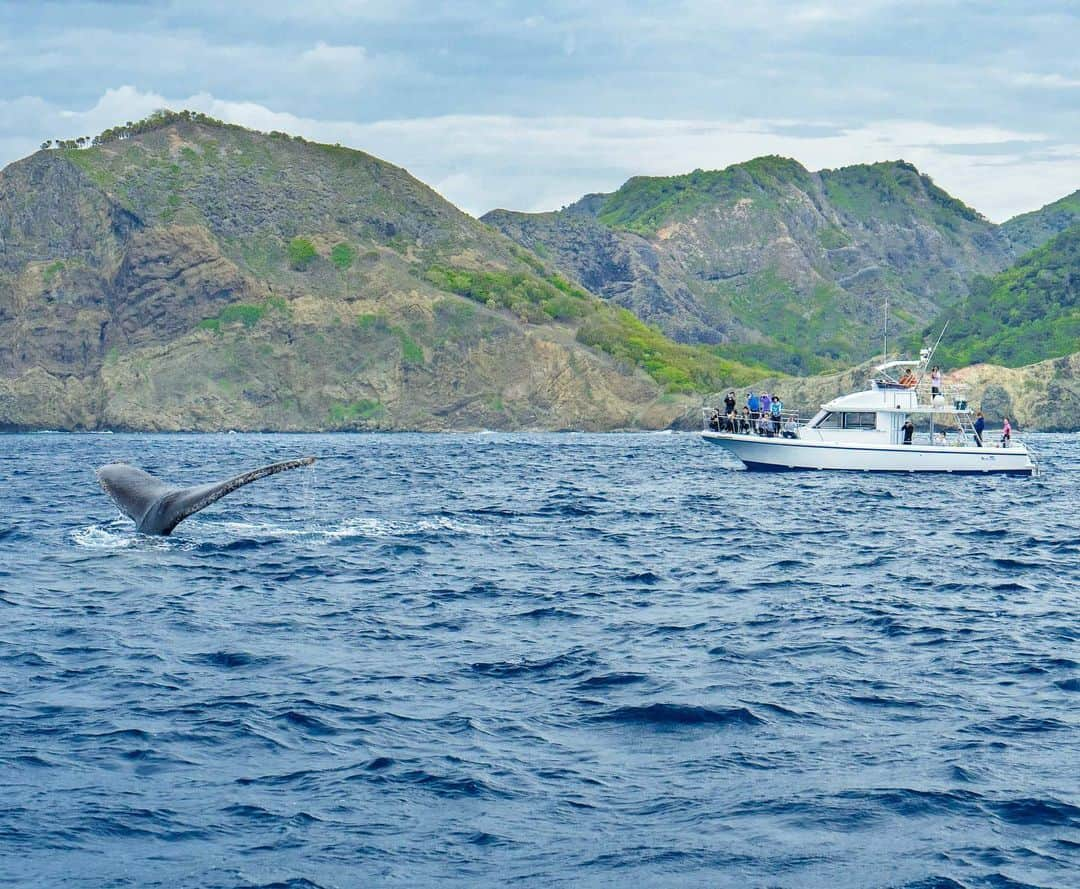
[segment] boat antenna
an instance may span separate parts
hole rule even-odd
[[[888,319],[889,301],[887,293],[885,296],[884,313],[883,355],[882,362],[883,365],[887,363],[887,345],[888,323]]]
[[[916,385],[920,384],[930,366],[933,357],[940,343],[949,324],[948,319],[944,325],[941,332],[927,356],[926,361],[924,362]]]

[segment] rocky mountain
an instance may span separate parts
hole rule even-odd
[[[943,319],[949,319],[948,335],[940,350],[940,359],[944,365],[954,367],[986,362],[1017,368],[1045,359],[1065,356],[1080,350],[1080,226],[1079,222],[1025,255],[1012,267],[992,278],[978,277],[973,282],[970,293],[945,312]]]
[[[0,171],[0,428],[263,429],[613,428],[665,426],[699,392],[754,373],[706,348],[676,344],[627,313],[566,281],[549,264],[458,210],[405,171],[358,151],[230,126],[197,114],[162,112],[146,121],[105,132],[86,148],[63,142]]]
[[[1080,224],[1080,189],[1071,194],[1047,205],[1038,210],[1014,217],[1003,224],[1002,229],[1018,255],[1038,247],[1056,235],[1075,225]]]
[[[726,343],[729,356],[752,356],[794,373],[810,371],[864,359],[878,346],[882,325],[884,296],[890,297],[890,325],[896,332],[916,331],[965,293],[974,274],[992,274],[1011,264],[1015,250],[1002,230],[945,192],[913,166],[901,161],[810,172],[791,159],[765,157],[717,171],[699,171],[683,176],[633,178],[613,194],[591,195],[557,213],[527,214],[496,210],[482,220],[554,263],[563,274],[685,342]]]

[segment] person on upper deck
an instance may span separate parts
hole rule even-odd
[[[756,418],[761,409],[761,403],[760,399],[756,393],[750,392],[747,396],[747,406],[753,418]]]
[[[914,372],[909,368],[904,371],[898,382],[900,385],[906,388],[912,388],[917,385],[918,379]]]
[[[761,410],[763,414],[768,415],[771,413],[771,406],[772,400],[771,395],[767,392],[763,392],[761,396]]]
[[[942,393],[942,375],[939,367],[935,366],[932,371],[931,376],[931,396],[933,397]]]
[[[736,399],[734,391],[730,389],[724,400],[724,415],[730,415],[735,411],[736,403]]]

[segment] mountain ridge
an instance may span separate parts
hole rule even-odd
[[[1015,250],[1004,226],[994,226],[903,161],[811,172],[790,159],[766,157],[722,170],[675,177],[635,177],[613,194],[589,194],[561,211],[535,215],[493,210],[481,224],[401,168],[360,151],[227,124],[190,112],[161,112],[144,121],[31,155],[0,170],[0,429],[53,428],[189,430],[660,428],[696,411],[701,393],[766,377],[770,368],[806,373],[834,369],[875,347],[881,282],[898,291],[893,328],[914,338],[926,320],[966,299],[969,269],[981,264],[992,274]],[[1071,212],[1069,197],[1019,218],[1014,231],[1041,238]],[[676,343],[659,330],[665,318]]]
[[[46,149],[0,170],[0,427],[193,429],[594,428],[666,425],[692,393],[751,371],[699,347],[676,344],[562,278],[537,258],[453,206],[402,169],[360,152],[227,125],[195,114],[164,112],[156,118],[94,140],[91,146]]]
[[[718,170],[663,177],[634,177],[610,194],[591,194],[553,214],[525,214],[496,209],[481,218],[530,249],[549,257],[563,274],[631,310],[681,341],[724,343],[732,356],[758,353],[792,373],[812,372],[863,359],[872,351],[868,343],[880,335],[884,297],[888,294],[896,332],[917,331],[966,293],[975,274],[996,274],[1016,260],[1015,249],[1005,230],[944,191],[908,162],[890,161],[811,172],[792,159],[768,155]]]

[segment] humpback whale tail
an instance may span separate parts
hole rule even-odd
[[[291,469],[313,464],[315,457],[307,457],[272,464],[249,471],[219,482],[185,488],[174,487],[141,470],[124,463],[109,464],[98,469],[97,476],[102,487],[124,513],[134,520],[138,531],[147,534],[169,535],[181,521],[241,487],[262,478]]]

